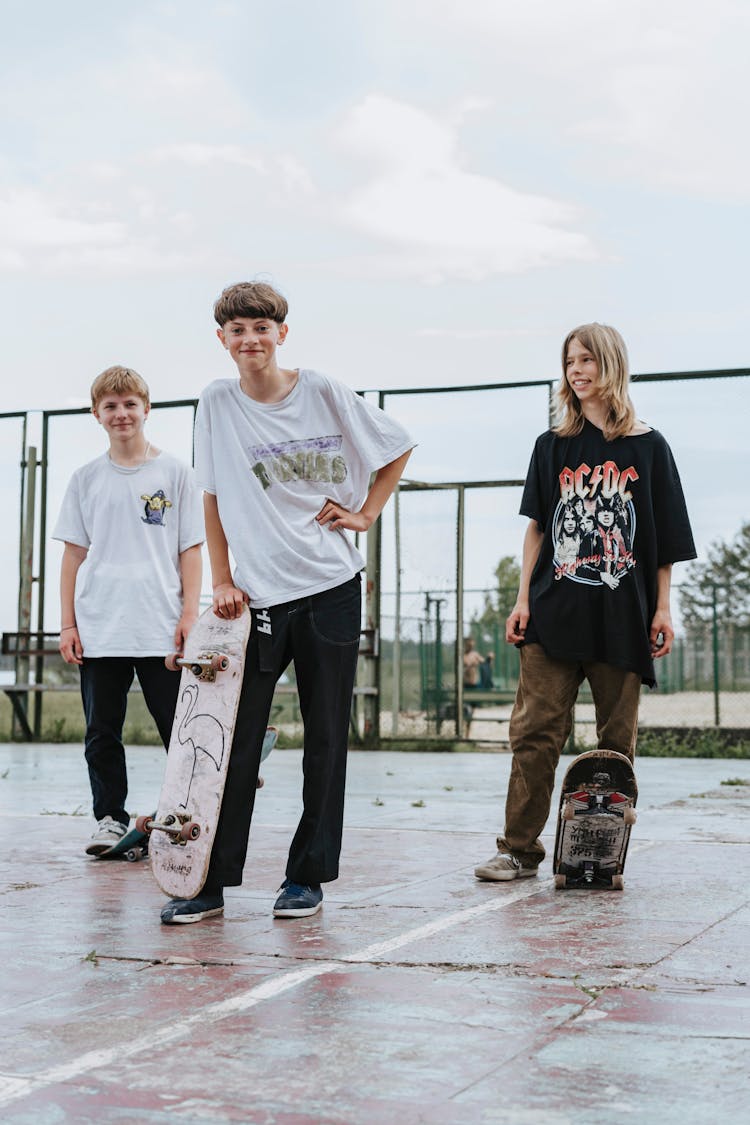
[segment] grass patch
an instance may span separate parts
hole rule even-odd
[[[750,759],[750,738],[746,737],[747,731],[737,732],[720,728],[646,728],[639,731],[636,753],[638,757],[683,758],[693,758]]]

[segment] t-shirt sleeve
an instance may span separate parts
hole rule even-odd
[[[179,494],[179,507],[180,515],[178,552],[182,552],[205,541],[205,532],[201,493],[197,486],[194,472],[190,469],[183,467],[181,475]]]
[[[86,525],[81,505],[79,488],[80,484],[79,475],[76,471],[71,479],[66,490],[58,517],[52,533],[52,538],[58,540],[71,543],[86,549],[90,548],[91,542],[89,531]]]
[[[355,446],[367,471],[374,472],[382,468],[415,447],[416,443],[402,425],[386,412],[371,404],[342,384],[331,383],[337,402],[338,413],[346,424],[350,439]]]
[[[210,401],[206,391],[200,397],[195,420],[194,437],[195,480],[198,489],[214,494],[216,493],[215,477],[211,435]]]
[[[520,514],[536,521],[542,531],[546,528],[546,510],[543,500],[544,492],[542,486],[542,473],[544,458],[543,451],[541,446],[542,438],[538,438],[533,450],[525,482],[520,508]]]
[[[680,477],[670,447],[659,434],[653,469],[653,504],[657,541],[657,566],[696,558],[696,551]]]

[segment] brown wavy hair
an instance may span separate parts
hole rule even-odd
[[[636,412],[628,391],[629,377],[629,366],[627,348],[621,335],[615,328],[594,322],[577,327],[568,333],[562,348],[562,377],[556,391],[554,431],[561,436],[575,436],[583,430],[584,417],[579,400],[567,380],[566,365],[568,351],[571,341],[575,339],[594,356],[599,367],[602,395],[608,405],[603,431],[605,439],[609,441],[626,435],[631,432],[636,421]]]
[[[254,319],[270,319],[280,324],[284,323],[288,310],[288,304],[285,298],[270,285],[264,282],[242,282],[230,286],[224,289],[214,306],[214,317],[219,327],[223,328],[228,321],[242,317]]]

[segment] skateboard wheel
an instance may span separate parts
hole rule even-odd
[[[567,879],[565,875],[559,873],[554,875],[554,883],[555,889],[562,889],[566,887],[567,883]]]
[[[611,885],[613,890],[620,890],[620,891],[624,889],[624,877],[620,874],[612,877],[612,881]]]
[[[126,850],[125,857],[128,862],[137,862],[144,856],[144,849],[139,846]]]
[[[180,666],[177,661],[181,658],[179,653],[170,653],[165,658],[165,665],[168,670],[173,671],[178,671]]]
[[[259,789],[263,787],[264,785],[264,781],[263,777],[259,775],[256,782],[256,788]]]
[[[570,820],[574,819],[575,815],[575,810],[573,806],[570,802],[566,802],[563,808],[562,813],[562,818],[566,820]]]
[[[142,815],[138,817],[137,816],[135,824],[137,831],[147,834],[150,834],[152,821],[151,817],[146,815]]]
[[[211,657],[211,668],[215,671],[225,671],[229,666],[230,662],[228,656],[221,654],[217,654]]]
[[[180,838],[185,841],[197,839],[201,833],[201,828],[199,824],[191,821],[181,826],[179,833]]]
[[[630,807],[625,809],[623,815],[623,821],[625,825],[631,825],[635,823],[637,819],[637,814],[635,808]]]

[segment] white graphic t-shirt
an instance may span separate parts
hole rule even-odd
[[[324,592],[348,580],[364,567],[364,561],[354,545],[351,533],[324,528],[314,520],[327,498],[357,512],[366,499],[372,473],[401,456],[415,445],[404,428],[382,410],[372,406],[343,384],[310,370],[301,370],[295,387],[282,401],[270,404],[257,402],[242,391],[238,379],[216,380],[201,394],[195,432],[196,477],[200,488],[216,495],[221,522],[236,564],[234,583],[249,595],[252,605],[261,608]]]
[[[76,470],[69,483],[52,537],[88,549],[88,555],[76,574],[75,613],[85,657],[134,656],[164,656],[174,649],[174,631],[183,609],[179,554],[205,539],[201,499],[192,470],[167,453],[163,452],[134,470],[115,465],[106,453]]]

